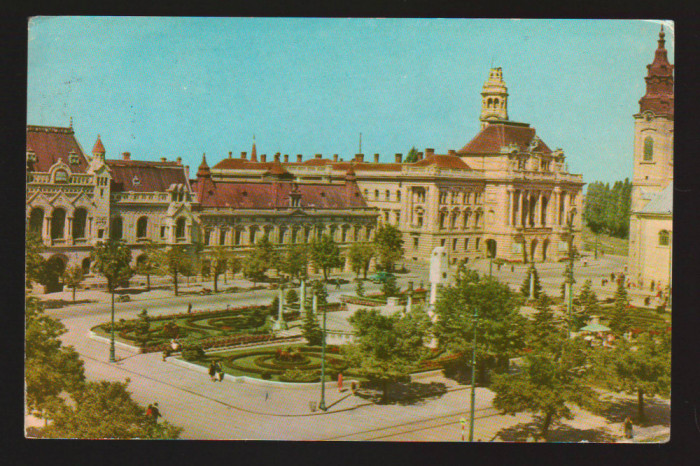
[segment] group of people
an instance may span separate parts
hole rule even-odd
[[[158,403],[157,402],[154,404],[149,404],[146,411],[146,417],[151,421],[154,423],[157,423],[158,419],[161,415],[158,407]]]
[[[223,381],[224,376],[224,372],[219,361],[217,360],[211,362],[209,366],[208,372],[210,377],[212,381]]]

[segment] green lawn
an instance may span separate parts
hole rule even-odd
[[[605,254],[609,254],[621,256],[628,256],[628,239],[615,238],[601,233],[598,238],[598,251],[604,251]],[[596,240],[595,235],[588,227],[584,226],[582,232],[583,246],[583,250],[593,255]]]

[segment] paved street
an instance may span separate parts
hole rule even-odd
[[[108,343],[88,338],[89,328],[109,319],[109,296],[101,291],[78,292],[78,299],[99,299],[98,303],[83,304],[48,311],[50,315],[61,319],[69,331],[63,338],[65,343],[73,345],[83,358],[88,379],[122,380],[129,378],[134,399],[143,404],[159,402],[164,418],[185,428],[182,438],[197,439],[361,440],[434,441],[461,441],[460,418],[468,418],[470,388],[437,374],[421,379],[421,383],[445,384],[443,394],[411,403],[378,405],[358,396],[353,396],[347,388],[350,381],[346,380],[345,391],[339,392],[335,384],[327,384],[328,413],[311,412],[309,402],[319,402],[321,385],[291,386],[227,376],[222,383],[211,382],[204,370],[173,358],[163,363],[160,354],[134,354],[117,346],[118,364],[108,364]],[[267,290],[232,294],[168,296],[173,293],[161,291],[133,294],[133,302],[116,304],[116,318],[133,318],[145,306],[151,315],[167,314],[185,311],[190,302],[194,310],[270,302],[276,292]],[[491,407],[493,393],[484,388],[476,388],[475,440],[491,440],[520,441],[523,430],[532,429],[533,419],[531,415],[502,416]],[[582,412],[575,420],[563,425],[552,434],[566,441],[607,441],[619,437],[619,424]],[[623,263],[619,258],[608,258],[576,269],[578,283],[582,284],[585,276],[594,277],[620,271]],[[563,264],[538,264],[543,286],[551,293],[558,292]],[[512,273],[508,265],[493,271],[500,279],[518,287],[523,279],[526,268],[517,265]],[[402,287],[410,280],[417,286],[423,281],[427,287],[427,270],[418,269],[398,277]],[[329,328],[348,329],[346,319],[355,309],[345,312],[328,314]],[[329,292],[331,301],[336,301],[339,294],[354,291],[354,283],[349,283],[337,290],[331,285]],[[488,274],[488,261],[479,261],[471,266]],[[597,279],[596,293],[603,297],[608,290],[601,290]],[[377,285],[367,283],[368,291],[379,289]],[[193,291],[200,289],[201,284],[188,287]]]

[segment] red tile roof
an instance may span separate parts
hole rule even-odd
[[[667,51],[664,46],[665,42],[665,34],[662,27],[659,36],[658,45],[653,62],[647,66],[648,70],[648,74],[645,78],[646,84],[646,93],[639,102],[640,106],[640,113],[647,111],[651,111],[657,115],[667,115],[673,118],[674,112],[674,81],[673,72],[674,66],[668,62]]]
[[[466,145],[462,149],[458,151],[458,154],[491,153],[500,153],[501,147],[515,144],[520,151],[528,151],[533,138],[535,138],[535,129],[530,127],[528,124],[511,122],[491,122],[483,129]],[[552,152],[544,142],[540,140],[537,148],[533,149],[533,152],[548,153]]]
[[[189,183],[186,177],[184,167],[174,162],[152,162],[128,160],[107,160],[106,162],[110,169],[113,178],[111,188],[112,192],[166,192],[169,187],[173,184],[182,184],[188,188]],[[133,183],[135,175],[138,179],[138,184]]]
[[[76,139],[72,128],[37,126],[27,125],[27,151],[33,150],[37,159],[34,163],[30,164],[30,170],[40,172],[47,172],[51,166],[55,164],[59,159],[70,166],[72,172],[81,173],[87,172],[88,162],[79,144]],[[74,151],[78,155],[79,165],[69,165],[69,154]]]
[[[211,168],[218,169],[238,169],[261,170],[266,170],[270,169],[273,162],[253,162],[247,159],[235,158],[225,158]]]
[[[460,157],[452,155],[448,155],[432,154],[426,158],[409,165],[414,166],[430,166],[434,165],[440,168],[471,170],[471,169]]]
[[[289,195],[295,183],[289,182],[255,183],[231,182],[216,182],[212,191],[203,193],[199,199],[201,207],[228,207],[242,209],[261,209],[288,208],[290,204]],[[310,208],[341,209],[366,207],[366,204],[355,183],[348,184],[297,184],[298,191],[301,195],[300,204],[301,208]],[[197,186],[202,180],[198,179],[194,187],[197,191]]]

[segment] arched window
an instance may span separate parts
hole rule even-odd
[[[670,237],[669,232],[666,230],[660,230],[658,237],[659,235],[658,244],[661,246],[667,246],[669,245]]]
[[[65,210],[61,208],[58,208],[53,211],[51,222],[51,238],[56,239],[63,238],[64,234],[65,218],[66,214]]]
[[[401,194],[400,190],[397,190],[396,193],[396,199],[397,201],[401,201]]]
[[[374,192],[374,196],[376,200],[379,200],[379,190],[375,190]]]
[[[44,211],[39,208],[33,208],[30,214],[29,223],[29,231],[37,233],[41,236],[44,217]]]
[[[385,193],[385,200],[388,201],[390,200],[390,190],[386,190]]]
[[[121,217],[115,217],[111,219],[110,234],[110,239],[122,239],[123,235],[123,222]]]
[[[180,239],[181,238],[185,238],[185,233],[186,219],[183,217],[179,217],[176,223],[176,238]]]
[[[137,238],[143,238],[147,237],[147,231],[148,221],[147,217],[143,216],[138,219],[137,224],[137,230],[136,234]]]
[[[85,238],[85,232],[87,216],[87,211],[82,208],[78,208],[74,214],[72,232],[73,238]]]
[[[493,106],[493,99],[491,98],[490,97],[487,101],[487,107],[490,108]]]
[[[644,149],[643,160],[646,161],[653,161],[653,148],[654,142],[652,137],[651,136],[647,136],[644,140]]]
[[[68,173],[64,170],[57,170],[55,174],[55,182],[60,183],[64,183],[68,182]]]

